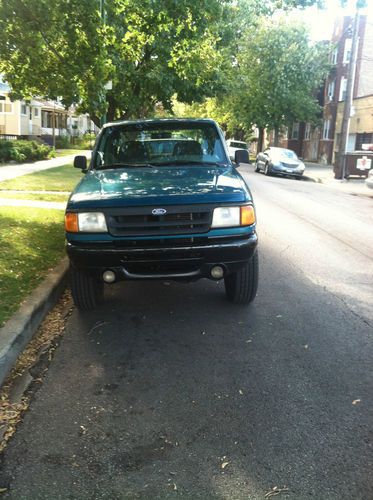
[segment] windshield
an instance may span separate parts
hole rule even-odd
[[[221,139],[215,126],[209,123],[184,123],[170,122],[158,123],[140,122],[109,126],[105,128],[100,140],[94,161],[94,168],[113,168],[123,166],[165,166],[175,164],[227,164],[227,160]]]
[[[279,148],[271,148],[271,151],[274,157],[285,159],[292,159],[297,160],[298,158],[295,152],[291,150],[287,149]]]

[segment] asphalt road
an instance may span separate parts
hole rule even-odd
[[[258,297],[251,307],[234,306],[225,301],[222,284],[206,281],[190,284],[164,283],[134,283],[115,285],[108,291],[106,303],[90,315],[74,312],[43,384],[3,458],[0,486],[10,487],[4,498],[21,499],[262,499],[273,487],[286,488],[277,498],[306,499],[373,499],[373,199],[355,197],[309,182],[264,177],[245,168],[256,201],[259,223],[261,275]]]

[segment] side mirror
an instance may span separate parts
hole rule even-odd
[[[75,168],[78,168],[85,172],[87,171],[87,160],[86,156],[75,156],[73,165],[74,165]]]
[[[238,165],[242,163],[250,163],[249,156],[249,154],[247,150],[241,149],[243,150],[236,150],[234,160],[235,158],[235,163]]]

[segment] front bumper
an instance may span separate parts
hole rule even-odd
[[[165,246],[144,246],[132,248],[127,246],[118,246],[111,242],[74,243],[68,242],[66,248],[71,264],[75,267],[101,278],[104,271],[109,270],[114,271],[117,280],[126,279],[166,279],[191,280],[205,277],[211,279],[211,270],[216,264],[223,268],[225,276],[243,268],[254,253],[257,245],[257,234],[253,231],[251,234],[237,237],[217,239],[203,244],[195,243],[188,245],[173,245],[171,241]]]
[[[272,165],[272,171],[275,175],[277,173],[279,174],[297,177],[301,177],[303,174],[305,169],[293,168],[289,168],[282,165]]]

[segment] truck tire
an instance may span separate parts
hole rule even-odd
[[[79,310],[89,310],[94,309],[103,298],[103,282],[100,282],[88,273],[83,272],[73,267],[70,267],[70,283],[72,295],[74,303]]]
[[[236,304],[248,304],[254,300],[257,292],[258,284],[259,267],[258,260],[258,252],[256,252],[244,268],[237,272],[229,275],[224,279],[225,283],[225,288],[227,299]]]

